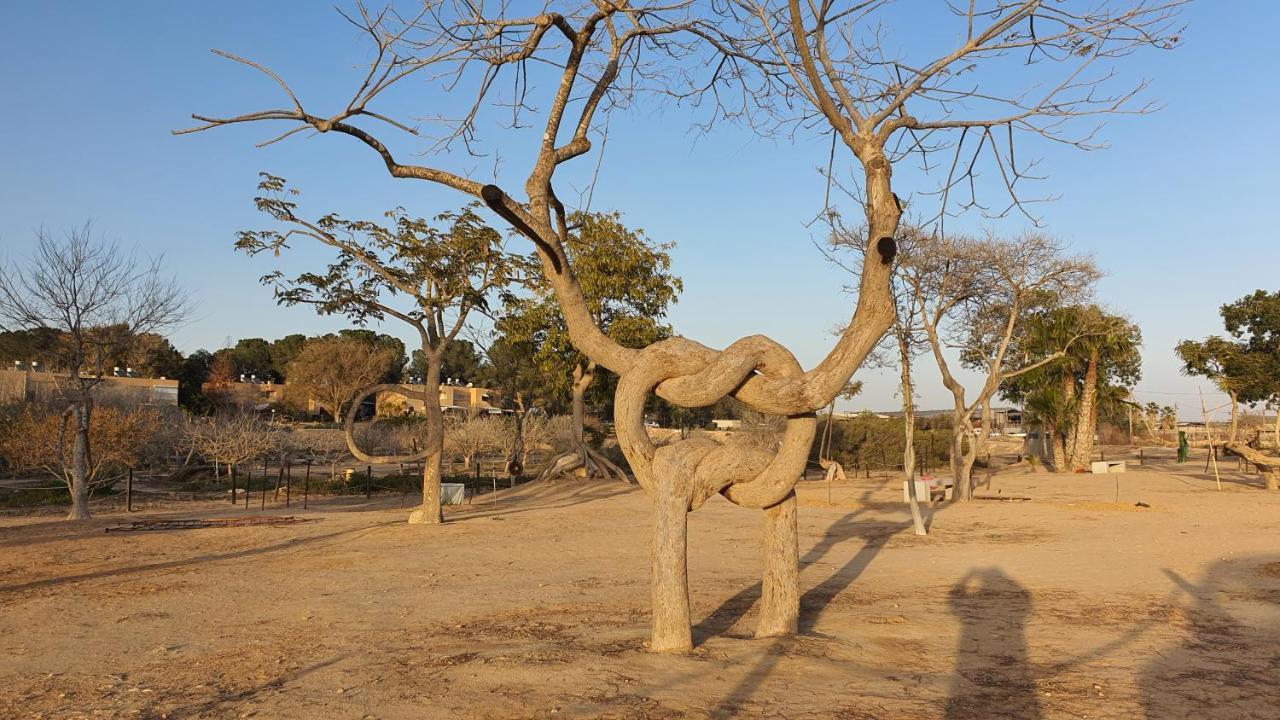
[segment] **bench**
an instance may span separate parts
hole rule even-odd
[[[953,481],[949,478],[937,478],[925,475],[915,479],[917,500],[924,502],[934,502],[934,495],[939,495],[943,499],[950,499],[953,487]],[[910,489],[908,485],[908,481],[903,479],[903,501],[910,503]]]

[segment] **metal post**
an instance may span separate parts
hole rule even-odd
[[[291,501],[291,463],[286,461],[285,469],[286,471],[286,508],[290,507]]]
[[[366,499],[371,498],[372,480],[372,470],[371,465],[366,465]]]
[[[260,504],[260,510],[265,510],[265,505],[267,493],[268,481],[268,475],[265,469],[265,461],[264,463],[264,471],[262,479],[263,488],[262,489]]]
[[[231,499],[230,501],[233,506],[236,504],[237,480],[237,466],[232,464],[230,473],[231,479]]]
[[[247,469],[247,474],[245,486],[245,494],[246,502],[245,506],[246,512],[249,508],[250,490],[252,475],[252,471],[251,467]]]
[[[133,468],[129,467],[126,491],[126,498],[127,512],[133,512],[132,502],[133,480]]]
[[[284,479],[284,468],[283,461],[281,465],[278,469],[278,474],[273,495],[273,501],[278,501],[279,492]]]
[[[309,459],[306,463],[306,468],[304,482],[304,503],[303,507],[305,510],[308,506],[309,494],[309,480],[311,469],[311,462]]]
[[[1144,465],[1144,448],[1139,448],[1139,466]]]

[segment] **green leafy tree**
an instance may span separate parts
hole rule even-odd
[[[1006,381],[1001,388],[1002,397],[1023,404],[1025,410],[1042,423],[1047,436],[1052,439],[1055,466],[1061,471],[1082,471],[1088,469],[1093,453],[1099,413],[1106,413],[1126,402],[1141,375],[1141,333],[1138,327],[1121,316],[1110,314],[1095,305],[1062,307],[1038,314],[1029,321],[1026,333],[1019,337],[1014,353],[1035,355],[1049,348],[1069,347],[1064,355],[1029,372]]]
[[[358,325],[393,318],[413,327],[419,337],[426,385],[423,451],[412,459],[423,459],[423,506],[411,515],[410,522],[441,523],[440,487],[444,429],[437,393],[444,354],[466,324],[471,312],[486,312],[494,295],[507,292],[508,285],[523,275],[528,261],[506,252],[501,234],[484,224],[472,206],[438,215],[434,222],[409,215],[400,208],[387,213],[387,225],[364,220],[346,220],[332,213],[313,220],[297,215],[296,194],[284,179],[263,173],[255,205],[279,223],[283,229],[239,232],[236,247],[250,255],[285,252],[293,240],[313,241],[336,251],[336,257],[325,269],[287,278],[279,271],[263,276],[262,282],[274,287],[278,303],[286,305],[310,304],[321,315],[343,315]],[[347,415],[347,439],[352,452],[366,461],[381,461],[389,458],[370,456],[356,447],[352,433],[352,415]],[[365,395],[382,390],[408,392],[397,383],[369,386],[360,392]]]
[[[1228,442],[1233,443],[1238,437],[1238,403],[1252,404],[1263,402],[1280,412],[1280,291],[1272,293],[1259,290],[1234,302],[1221,306],[1220,313],[1226,329],[1234,339],[1212,336],[1202,341],[1183,340],[1174,349],[1183,364],[1183,373],[1209,378],[1231,398],[1231,423]],[[1280,415],[1278,411],[1274,439],[1280,448]]]
[[[671,272],[670,251],[675,244],[653,242],[641,230],[626,228],[619,213],[578,213],[568,216],[569,233],[566,249],[593,321],[609,337],[624,347],[641,348],[671,335],[670,327],[661,322],[683,288],[680,279]],[[588,394],[600,373],[596,363],[576,350],[569,340],[569,330],[551,287],[539,270],[535,275],[531,295],[510,299],[495,327],[499,335],[507,339],[510,348],[523,347],[533,350],[531,359],[542,379],[544,397],[551,399],[568,399],[573,419],[572,447],[550,463],[548,475],[585,466],[589,474],[604,476],[614,472],[611,464],[586,444],[583,439]],[[601,405],[609,408],[616,379],[611,375],[597,386]]]
[[[302,406],[312,399],[336,420],[343,417],[352,402],[364,387],[384,381],[388,375],[397,372],[401,359],[393,347],[370,342],[363,338],[330,335],[308,340],[302,351],[287,367],[289,382],[286,387],[292,403]]]
[[[461,383],[479,383],[482,372],[482,358],[477,352],[473,343],[467,340],[456,339],[446,346],[440,361],[440,376],[445,379],[452,379]],[[427,356],[420,350],[414,350],[408,368],[409,372],[419,378],[425,377],[427,373]]]
[[[271,342],[269,347],[270,369],[273,376],[287,381],[286,368],[301,352],[307,340],[307,336],[300,333],[294,333]]]

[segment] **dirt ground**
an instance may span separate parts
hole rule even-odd
[[[829,491],[822,481],[801,484],[802,634],[791,639],[752,640],[758,593],[760,515],[716,499],[691,516],[689,571],[697,648],[686,657],[648,654],[648,502],[643,492],[616,484],[536,483],[498,494],[497,503],[452,509],[443,527],[408,526],[398,498],[334,498],[288,513],[316,521],[288,526],[103,533],[122,513],[74,526],[51,516],[0,519],[0,718],[729,718],[1280,718],[1280,497],[1231,467],[1219,491],[1201,464],[1136,468],[1121,476],[1062,476],[1024,471],[1002,471],[981,494],[1001,498],[934,508],[929,537],[913,536],[899,481],[858,477]],[[244,516],[220,504],[203,502],[146,514],[174,518]]]

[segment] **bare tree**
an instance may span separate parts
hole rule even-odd
[[[499,420],[477,412],[471,412],[464,415],[457,415],[447,418],[445,422],[445,451],[462,456],[464,461],[464,467],[471,468],[473,460],[477,455],[502,449],[507,435],[505,425]]]
[[[438,183],[479,199],[533,243],[564,316],[572,344],[590,360],[618,374],[614,428],[637,480],[654,498],[651,651],[679,652],[692,648],[686,568],[687,513],[718,492],[740,505],[765,511],[764,575],[758,636],[794,633],[799,611],[796,485],[815,433],[814,413],[838,394],[892,323],[894,311],[888,283],[902,207],[891,186],[892,165],[913,149],[902,138],[949,130],[1015,128],[1041,116],[1052,122],[1120,106],[1064,97],[1080,87],[1074,80],[1006,120],[916,119],[905,106],[914,99],[960,109],[947,85],[965,67],[990,55],[1019,51],[1066,57],[1110,57],[1144,44],[1163,44],[1162,16],[1148,8],[1074,18],[1042,1],[988,3],[994,10],[963,13],[971,28],[961,46],[925,63],[893,64],[904,77],[891,85],[874,79],[887,67],[864,62],[852,51],[842,58],[831,55],[841,24],[863,19],[885,3],[860,2],[851,10],[809,5],[816,17],[794,0],[777,9],[752,5],[708,6],[679,1],[667,4],[600,4],[520,18],[469,3],[426,2],[420,14],[407,19],[390,12],[353,18],[375,42],[375,59],[342,110],[328,117],[311,114],[279,75],[252,61],[231,57],[263,72],[283,89],[289,106],[222,118],[197,115],[201,129],[275,119],[292,125],[272,142],[308,129],[351,137],[374,151],[392,176]],[[842,140],[859,165],[870,251],[864,257],[857,308],[831,352],[807,373],[788,350],[764,336],[748,336],[719,351],[677,336],[635,350],[615,342],[595,324],[564,248],[571,228],[554,182],[558,169],[591,151],[607,111],[652,86],[686,98],[712,98],[717,116],[750,117],[756,102],[786,83],[821,116],[821,125]],[[440,79],[455,93],[463,83],[476,82],[475,105],[431,150],[475,144],[481,108],[502,107],[514,113],[513,125],[538,122],[521,199],[469,172],[446,169],[444,152],[428,152],[428,165],[406,164],[386,141],[365,128],[364,121],[378,121],[412,133],[417,129],[373,111],[369,106],[385,89],[412,75]],[[650,391],[682,407],[705,407],[730,394],[756,411],[788,418],[778,452],[723,446],[698,436],[657,448],[644,429],[644,405]],[[493,96],[497,77],[506,73],[517,83],[515,100]],[[1025,74],[1042,76],[1045,62],[1026,65]]]
[[[229,471],[239,465],[268,455],[286,448],[285,432],[282,426],[246,412],[225,412],[207,417],[190,417],[184,429],[185,440],[196,454],[227,467]]]
[[[94,465],[91,431],[96,389],[106,376],[109,356],[127,350],[140,336],[178,324],[188,311],[183,293],[173,281],[162,277],[159,260],[146,261],[112,243],[93,238],[90,225],[68,232],[60,239],[41,229],[34,254],[25,264],[0,268],[0,321],[6,329],[54,329],[60,332],[60,339],[49,351],[51,363],[65,371],[58,388],[63,406],[61,426],[57,435],[57,461],[68,484],[72,502],[68,520],[87,519],[89,491]],[[64,446],[70,425],[71,453],[68,459]]]
[[[991,424],[991,400],[1004,382],[1060,359],[1078,336],[1064,338],[1062,346],[1048,349],[1034,357],[1027,354],[1009,358],[1010,345],[1028,317],[1049,303],[1068,303],[1085,296],[1099,275],[1090,258],[1065,255],[1063,244],[1042,233],[1027,233],[1014,239],[924,236],[916,237],[916,250],[899,268],[910,297],[911,310],[926,338],[944,385],[953,396],[951,456],[955,499],[968,500],[973,493],[972,468],[985,443]],[[948,354],[953,350],[959,351],[961,362],[981,375],[982,381],[970,398]],[[981,427],[976,429],[972,419],[975,412],[981,413]]]

